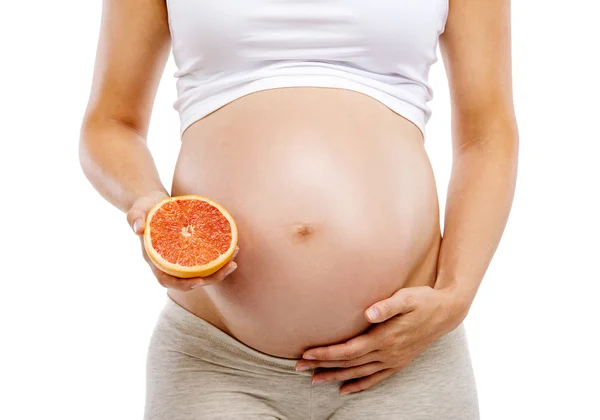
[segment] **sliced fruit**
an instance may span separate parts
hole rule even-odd
[[[238,237],[237,227],[233,218],[225,208],[211,199],[197,195],[186,195],[166,198],[155,205],[148,213],[145,224],[144,239],[144,246],[149,257],[158,268],[171,275],[182,278],[205,277],[215,272],[225,265],[231,258],[237,245]]]

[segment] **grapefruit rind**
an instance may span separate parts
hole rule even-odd
[[[144,231],[144,247],[150,259],[154,265],[164,272],[170,275],[181,278],[205,277],[214,273],[227,264],[231,258],[237,245],[238,237],[238,232],[236,224],[233,218],[225,208],[213,200],[199,195],[185,195],[181,196],[168,197],[155,204],[147,214]],[[226,252],[222,254],[216,259],[211,261],[207,264],[187,267],[172,263],[164,259],[153,247],[151,241],[151,231],[150,222],[155,212],[162,207],[165,203],[179,200],[202,200],[217,208],[225,218],[230,222],[232,238],[230,246]]]

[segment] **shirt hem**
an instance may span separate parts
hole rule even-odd
[[[412,123],[420,130],[425,140],[425,119],[422,111],[417,109],[412,105],[398,98],[393,97],[378,90],[356,82],[344,79],[306,77],[306,78],[279,76],[271,76],[251,82],[243,86],[212,97],[210,101],[202,101],[192,105],[180,113],[180,137],[193,124],[230,103],[242,97],[256,92],[287,87],[319,87],[344,89],[364,94],[378,101],[400,116]]]

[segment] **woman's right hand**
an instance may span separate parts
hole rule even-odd
[[[220,269],[214,273],[208,276],[185,279],[172,276],[162,271],[152,262],[147,254],[144,246],[143,237],[145,222],[147,214],[154,205],[163,199],[169,197],[165,192],[157,191],[138,198],[127,213],[127,220],[135,234],[139,235],[143,256],[160,284],[166,288],[187,291],[200,287],[220,282],[237,268],[237,264],[233,261],[239,250],[237,246],[230,261]]]

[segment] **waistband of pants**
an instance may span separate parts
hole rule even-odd
[[[261,352],[245,344],[179,305],[167,295],[166,303],[163,309],[161,316],[170,322],[175,323],[177,328],[186,334],[204,341],[210,341],[211,347],[216,346],[229,353],[233,352],[238,360],[241,359],[245,360],[252,364],[265,366],[286,372],[305,375],[311,375],[310,371],[300,372],[296,372],[295,368],[296,362],[300,359],[291,359],[278,357]]]

